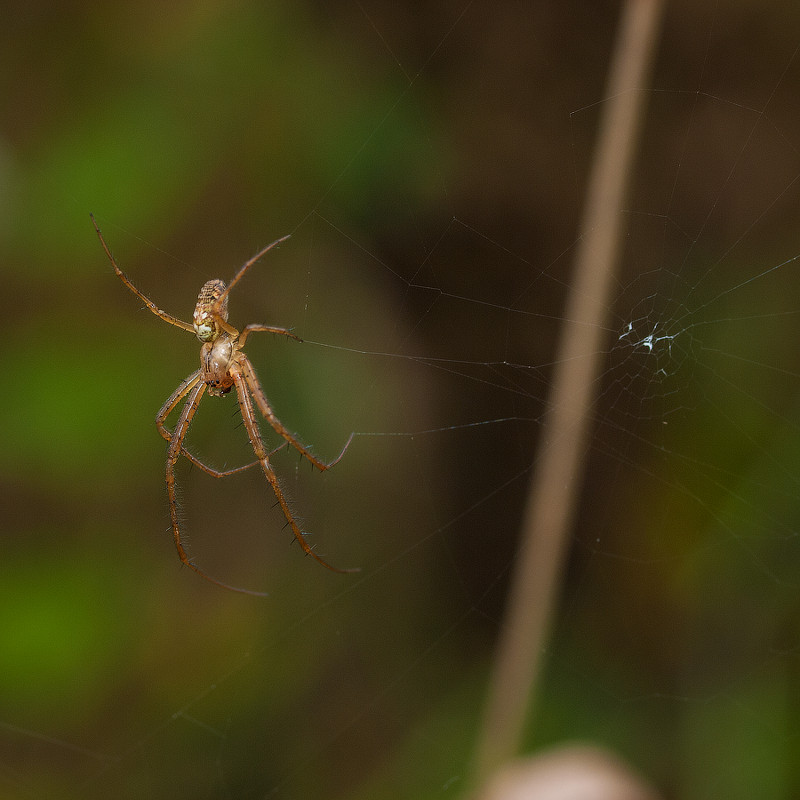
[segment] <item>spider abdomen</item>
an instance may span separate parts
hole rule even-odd
[[[193,326],[199,340],[205,342],[213,342],[220,336],[221,330],[218,319],[226,321],[228,317],[227,302],[227,295],[221,303],[217,303],[227,286],[221,279],[214,279],[206,282],[200,291],[193,316]]]

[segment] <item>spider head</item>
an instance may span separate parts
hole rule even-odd
[[[207,387],[208,395],[220,397],[230,392],[234,385],[225,385],[224,383],[214,382],[208,382]]]
[[[233,341],[227,333],[223,332],[219,337],[212,342],[205,342],[201,349],[201,362],[202,380],[206,383],[208,393],[213,396],[221,396],[230,391],[234,384],[230,371],[234,356]]]
[[[228,317],[227,300],[227,294],[221,302],[219,301],[226,289],[225,283],[221,280],[215,279],[206,282],[201,289],[198,298],[193,317],[193,326],[199,340],[203,342],[212,342],[216,340],[222,331],[219,321],[226,322]]]

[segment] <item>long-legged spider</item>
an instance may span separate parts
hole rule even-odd
[[[336,572],[354,572],[332,567],[310,547],[289,507],[270,462],[256,418],[253,402],[277,434],[285,440],[281,448],[290,445],[320,471],[328,470],[342,458],[352,439],[351,434],[338,456],[328,464],[317,458],[288,431],[275,414],[259,382],[251,363],[242,350],[249,335],[255,332],[266,332],[286,336],[299,342],[300,338],[287,329],[261,324],[247,324],[241,332],[229,324],[227,302],[230,291],[253,264],[274,247],[288,239],[288,235],[271,243],[243,265],[227,285],[220,279],[207,280],[200,291],[192,323],[184,322],[159,308],[135,286],[117,264],[94,218],[90,215],[101,244],[118,277],[153,313],[170,324],[195,334],[202,343],[199,369],[186,378],[164,404],[156,418],[157,431],[168,443],[165,476],[173,537],[181,562],[212,583],[234,591],[261,596],[261,593],[228,585],[208,575],[190,559],[181,541],[175,486],[175,466],[181,454],[206,473],[217,478],[243,471],[259,464],[296,539],[305,553],[327,568]],[[258,461],[230,470],[217,470],[205,464],[182,445],[204,392],[214,396],[223,396],[235,387],[243,422]],[[165,424],[168,417],[185,397],[185,403],[174,428],[171,432]]]

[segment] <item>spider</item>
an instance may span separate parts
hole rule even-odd
[[[181,454],[203,471],[216,478],[223,477],[260,465],[291,530],[305,553],[330,570],[344,573],[358,570],[335,568],[322,559],[309,545],[290,509],[271,464],[257,421],[253,402],[277,434],[286,441],[277,449],[291,445],[319,471],[325,471],[340,461],[352,440],[351,434],[338,456],[328,464],[315,457],[277,418],[261,386],[251,363],[242,350],[249,335],[256,332],[274,333],[301,342],[300,338],[287,329],[261,324],[247,324],[241,332],[229,324],[227,303],[229,293],[251,266],[270,250],[288,239],[288,235],[278,239],[264,248],[243,265],[227,285],[220,279],[209,280],[201,288],[191,324],[184,322],[159,308],[135,286],[117,264],[94,217],[90,215],[100,242],[118,277],[155,315],[172,325],[195,334],[202,343],[200,354],[200,368],[186,378],[166,401],[156,417],[157,432],[168,442],[165,477],[174,542],[181,562],[212,583],[233,591],[259,596],[265,594],[229,585],[210,576],[190,559],[181,541],[175,486],[175,466]],[[182,445],[204,393],[217,397],[223,396],[235,388],[243,421],[257,460],[249,464],[229,470],[217,470],[205,464]],[[174,429],[170,431],[165,424],[168,416],[186,398]]]

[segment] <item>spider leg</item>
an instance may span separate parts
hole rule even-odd
[[[219,308],[224,304],[225,300],[233,286],[237,283],[250,267],[269,251],[278,245],[290,238],[290,235],[285,235],[265,247],[243,265],[238,271],[215,302],[215,306]]]
[[[247,324],[238,337],[237,345],[237,349],[242,349],[249,334],[253,332],[267,332],[287,336],[299,342],[303,341],[302,339],[288,330],[283,328],[259,324]]]
[[[271,487],[287,521],[296,539],[305,553],[311,556],[322,565],[335,572],[344,573],[357,572],[357,569],[342,569],[333,567],[316,554],[306,541],[290,509],[278,482],[277,477],[271,466],[256,419],[252,402],[248,393],[249,384],[244,375],[239,369],[234,366],[230,369],[230,374],[234,381],[245,426],[255,453],[258,458],[265,476]]]
[[[173,432],[167,452],[165,477],[169,502],[170,516],[175,545],[181,562],[190,568],[206,580],[223,588],[245,594],[264,597],[265,593],[257,592],[229,585],[210,576],[193,563],[182,545],[178,519],[178,510],[175,492],[175,482],[174,467],[183,449],[182,444],[191,422],[207,385],[201,381],[196,381],[189,391],[189,396],[182,410],[175,428]]]
[[[101,244],[117,275],[128,288],[133,293],[146,305],[149,310],[170,324],[188,331],[194,333],[193,325],[185,322],[169,314],[158,307],[145,295],[141,291],[137,289],[128,277],[120,268],[117,264],[109,248],[104,239],[100,229],[93,215],[89,214]]]
[[[276,416],[259,382],[251,363],[244,353],[240,352],[236,356],[242,371],[243,378],[252,394],[259,409],[274,430],[303,456],[321,471],[325,471],[339,462],[344,455],[354,435],[351,434],[339,454],[333,461],[326,463],[317,458],[290,433]]]
[[[159,433],[167,442],[171,442],[174,433],[165,426],[166,419],[183,398],[197,385],[201,378],[201,370],[198,370],[183,381],[163,405],[156,418],[156,423]],[[182,446],[181,452],[190,462],[208,474],[216,478],[226,477],[246,470],[258,465],[258,461],[228,470],[218,470],[207,465]]]

